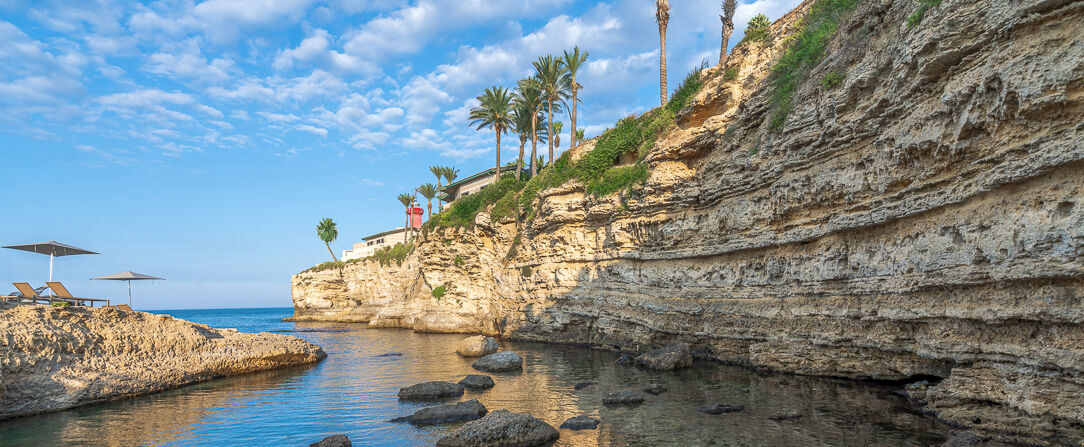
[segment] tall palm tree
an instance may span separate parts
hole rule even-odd
[[[420,186],[416,189],[417,192],[427,199],[427,215],[429,219],[431,219],[432,209],[432,200],[436,195],[438,191],[437,187],[431,183],[427,183]]]
[[[537,151],[537,143],[539,139],[538,124],[538,118],[544,106],[544,102],[538,80],[533,78],[529,78],[518,81],[518,88],[517,103],[524,107],[524,108],[535,111],[528,116],[531,116],[530,133],[532,145],[530,161],[531,173],[532,177],[537,174],[538,167],[535,162]]]
[[[414,195],[406,193],[397,195],[397,199],[405,206],[406,212],[406,224],[404,228],[405,234],[404,242],[409,240],[410,238],[412,228],[411,221],[411,209],[415,199]]]
[[[532,127],[535,123],[536,115],[532,109],[527,105],[517,100],[514,106],[513,115],[513,122],[514,130],[517,134],[519,138],[519,155],[517,161],[517,170],[516,172],[517,178],[521,175],[524,164],[525,149],[525,145],[527,141],[532,139],[533,131]]]
[[[669,19],[669,12],[670,6],[668,0],[656,0],[656,5],[657,9],[656,16],[659,31],[661,52],[660,59],[660,91],[661,105],[665,107],[668,95],[667,88],[666,63],[666,32]]]
[[[501,134],[506,133],[513,125],[511,117],[512,113],[512,102],[516,95],[505,87],[495,86],[485,89],[483,94],[477,97],[479,105],[471,109],[469,114],[470,124],[478,130],[488,127],[495,131],[496,137],[496,169],[493,182],[497,183],[500,179],[500,152]]]
[[[577,118],[578,92],[583,86],[577,83],[576,78],[578,71],[586,62],[588,55],[587,51],[581,52],[577,45],[572,52],[564,51],[562,62],[566,69],[569,80],[568,84],[571,91],[571,110],[570,117],[571,125],[570,132],[571,136],[570,141],[570,148],[578,145],[579,141],[576,131],[577,127]]]
[[[563,128],[563,123],[559,121],[553,123],[553,140],[555,149],[559,149],[560,138],[560,134]]]
[[[325,244],[332,258],[332,262],[338,262],[338,259],[330,247],[330,243],[336,240],[338,235],[337,226],[335,222],[330,218],[323,218],[316,227],[318,236]]]
[[[540,57],[533,64],[536,71],[536,78],[544,100],[547,105],[548,124],[547,135],[553,135],[553,113],[559,110],[559,102],[568,97],[568,78],[566,74],[566,68],[561,60],[551,55]],[[549,162],[553,162],[554,149],[550,138],[549,151]]]
[[[445,168],[443,173],[445,178],[449,185],[454,182],[458,175],[460,170],[450,166]]]
[[[734,28],[733,19],[736,7],[736,4],[735,0],[724,0],[722,5],[723,15],[719,15],[722,22],[722,28],[721,32],[722,36],[719,64],[722,65],[727,58],[727,50],[730,37]]]

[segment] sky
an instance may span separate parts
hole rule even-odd
[[[365,236],[401,225],[404,211],[395,196],[435,180],[427,166],[452,165],[465,177],[493,165],[495,141],[492,131],[476,131],[468,125],[467,114],[484,88],[494,85],[514,87],[517,80],[531,74],[531,60],[578,46],[590,55],[577,80],[582,86],[578,125],[594,137],[622,117],[646,111],[658,104],[659,41],[653,0],[576,1],[572,0],[232,0],[128,2],[109,0],[0,0],[0,164],[5,172],[0,198],[7,216],[0,221],[0,246],[54,240],[102,253],[56,259],[54,276],[78,296],[127,300],[125,284],[88,279],[127,270],[164,277],[166,281],[133,284],[136,309],[290,307],[290,275],[332,258],[314,230],[321,217],[336,220],[340,237],[331,245],[337,255]],[[668,84],[671,90],[701,61],[717,62],[720,43],[719,1],[715,0],[673,1],[667,38]],[[0,289],[20,280],[42,285],[48,275],[48,256],[0,249]],[[758,12],[777,20],[800,0],[739,1],[731,45],[740,40],[747,21]],[[504,137],[501,158],[512,161],[518,153],[517,138]]]

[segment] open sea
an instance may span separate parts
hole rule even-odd
[[[0,422],[0,446],[305,446],[332,434],[347,434],[355,446],[401,446],[430,445],[462,423],[423,427],[386,422],[427,405],[397,401],[398,388],[429,380],[457,381],[473,372],[470,360],[455,355],[455,346],[465,335],[423,334],[401,329],[368,329],[362,324],[280,321],[293,313],[291,308],[155,311],[218,328],[234,328],[244,332],[279,332],[297,336],[322,346],[329,356],[319,364],[222,379],[137,398]],[[937,446],[946,440],[949,428],[922,414],[887,386],[843,380],[757,373],[741,367],[699,362],[692,368],[676,372],[659,372],[615,365],[618,354],[572,346],[503,342],[502,349],[515,351],[524,358],[524,372],[492,374],[497,386],[479,393],[468,390],[461,400],[478,399],[491,411],[499,409],[530,413],[556,427],[568,417],[585,414],[602,419],[598,430],[561,431],[560,446],[612,445],[617,446]],[[635,407],[607,407],[600,404],[605,393],[630,388],[641,389],[656,382],[670,390]],[[699,413],[696,407],[713,401],[744,404],[743,412],[714,415]],[[768,416],[787,409],[797,409],[802,417],[792,421],[773,421]],[[572,386],[580,381],[596,383],[576,392]]]

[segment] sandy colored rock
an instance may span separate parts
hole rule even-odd
[[[1084,2],[1064,0],[941,2],[911,28],[906,23],[919,5],[912,0],[860,1],[792,97],[793,108],[779,128],[772,128],[772,68],[810,1],[773,23],[774,45],[740,44],[724,66],[705,70],[705,84],[679,116],[679,124],[647,152],[644,162],[652,171],[645,184],[627,192],[595,198],[577,180],[538,193],[530,220],[496,222],[483,211],[469,228],[434,229],[421,238],[400,267],[360,261],[344,267],[344,282],[329,272],[297,274],[292,279],[296,318],[354,321],[419,330],[495,335],[518,340],[584,344],[624,352],[687,341],[698,356],[770,370],[811,375],[902,381],[936,377],[924,393],[925,411],[993,441],[1076,446],[1084,436],[1084,131],[1084,48],[1080,31]],[[433,300],[429,291],[441,284],[451,285],[442,300]],[[842,80],[831,87],[823,82],[830,73]]]
[[[635,364],[643,368],[668,371],[671,370],[691,367],[693,363],[693,359],[690,350],[690,346],[686,343],[674,343],[658,349],[647,352],[635,358]]]
[[[120,311],[114,308],[56,308],[45,306],[0,304],[0,419],[67,409],[83,405],[141,395],[217,378],[316,362],[327,356],[320,347],[293,336],[267,333],[250,334],[216,329],[164,315]]]
[[[467,357],[479,357],[491,354],[496,353],[498,349],[497,341],[493,338],[480,335],[465,338],[458,346],[456,351],[459,355]]]

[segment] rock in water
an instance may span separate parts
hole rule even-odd
[[[497,372],[518,370],[522,369],[522,358],[514,352],[508,351],[501,352],[484,356],[472,364],[475,369],[488,372]]]
[[[581,383],[576,383],[574,386],[574,390],[581,390],[590,386],[593,385],[593,382],[579,382]]]
[[[543,421],[527,414],[511,412],[503,409],[494,411],[480,419],[466,423],[458,430],[453,433],[438,440],[436,444],[439,447],[512,446],[519,446],[526,447],[543,445],[559,438],[559,432],[555,428]]]
[[[693,360],[688,343],[675,343],[664,347],[648,352],[636,357],[635,361],[636,365],[645,368],[657,370],[673,370],[692,366]]]
[[[498,349],[497,341],[493,338],[479,335],[466,338],[459,343],[456,351],[459,355],[467,357],[479,357],[491,354],[496,353]]]
[[[565,429],[577,430],[592,429],[596,429],[600,422],[600,420],[584,415],[573,417],[568,419],[561,424],[560,428]]]
[[[981,437],[971,432],[962,431],[964,432],[952,431],[952,437],[941,446],[944,447],[980,447],[985,444],[985,440]]]
[[[333,435],[326,437],[322,440],[315,443],[310,444],[309,447],[352,447],[352,443],[346,435],[338,434],[340,435]]]
[[[661,385],[657,384],[653,384],[643,390],[646,393],[654,395],[658,395],[667,392],[668,390],[667,388]]]
[[[717,415],[720,414],[734,412],[739,412],[744,410],[744,406],[736,404],[722,403],[714,403],[698,407],[698,411],[709,414]]]
[[[610,393],[603,398],[603,404],[611,405],[634,404],[638,404],[643,403],[645,399],[638,391],[632,390],[625,390],[621,391]]]
[[[466,387],[474,389],[487,389],[496,386],[493,380],[490,376],[477,374],[468,375],[458,383]]]
[[[399,399],[404,400],[432,400],[449,397],[455,397],[462,396],[464,392],[463,385],[449,382],[437,381],[431,381],[418,384],[407,387],[401,388],[398,394]]]
[[[776,413],[768,418],[776,421],[792,420],[801,418],[802,414],[799,410],[793,408],[786,410]]]
[[[487,412],[487,408],[476,399],[459,403],[441,405],[433,407],[424,408],[416,412],[411,416],[392,420],[392,422],[408,422],[414,425],[428,425],[451,422],[474,420],[483,417]]]
[[[627,366],[632,366],[635,362],[635,358],[630,355],[626,354],[621,356],[620,356],[616,362],[618,365]]]
[[[317,362],[327,356],[319,346],[290,335],[265,333],[254,334],[218,329],[168,316],[141,312],[126,312],[110,307],[101,308],[12,305],[0,301],[0,419],[63,410],[88,404],[151,393],[223,377]]]

